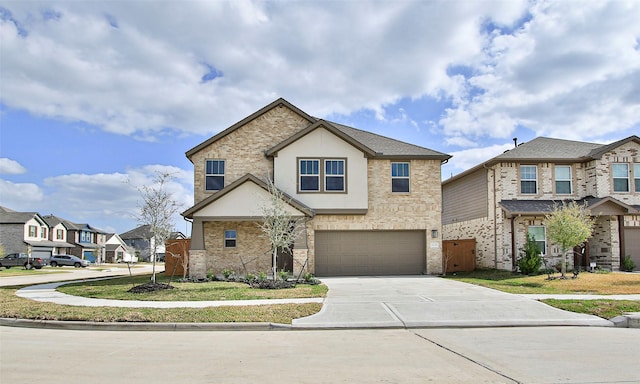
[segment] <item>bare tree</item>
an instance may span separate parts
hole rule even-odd
[[[157,172],[153,185],[144,185],[138,188],[143,200],[140,209],[138,220],[140,224],[149,225],[148,239],[153,264],[151,282],[155,284],[156,280],[156,255],[159,244],[164,244],[169,237],[174,227],[172,220],[173,215],[178,212],[180,205],[173,198],[172,194],[166,190],[166,184],[170,182],[173,178],[171,174],[164,172]]]
[[[294,243],[297,237],[301,235],[304,231],[304,220],[301,218],[294,218],[287,209],[290,199],[281,191],[276,187],[270,178],[266,178],[269,192],[269,197],[262,206],[263,221],[259,225],[265,236],[270,242],[272,257],[272,270],[274,282],[276,280],[277,272],[277,260],[278,250],[281,249],[287,252],[291,252],[291,247]]]

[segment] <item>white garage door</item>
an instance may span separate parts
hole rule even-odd
[[[420,274],[424,272],[426,255],[424,231],[315,231],[315,270],[317,276],[353,276],[376,275],[397,275]]]

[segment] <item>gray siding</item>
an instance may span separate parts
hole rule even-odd
[[[443,225],[481,218],[488,216],[488,190],[487,169],[480,169],[475,172],[459,179],[443,185]]]
[[[27,245],[24,241],[24,224],[0,224],[0,243],[4,248],[5,254],[20,252],[27,252]]]

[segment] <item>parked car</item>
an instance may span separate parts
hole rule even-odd
[[[79,257],[71,255],[52,255],[50,260],[50,264],[52,267],[73,266],[77,268],[82,267],[86,267],[90,264],[87,260],[81,259]]]
[[[0,267],[4,267],[8,269],[12,267],[21,266],[27,269],[35,268],[36,269],[41,269],[42,267],[47,265],[47,260],[40,257],[29,257],[29,255],[25,253],[12,253],[0,258]]]

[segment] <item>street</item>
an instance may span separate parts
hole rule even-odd
[[[549,327],[353,330],[173,332],[102,331],[77,331],[0,327],[0,380],[3,384],[38,382],[71,384],[129,382],[178,383],[240,383],[249,382],[272,383],[294,382],[301,383],[562,383],[639,383],[640,330],[605,327]]]

